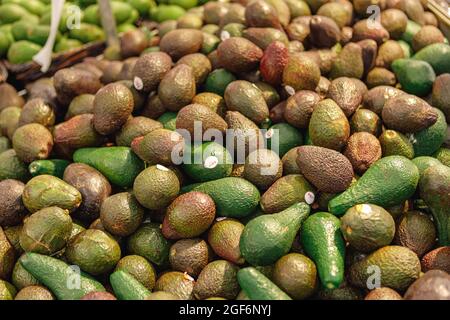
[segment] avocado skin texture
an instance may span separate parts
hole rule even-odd
[[[429,63],[433,68],[436,74],[439,75],[445,73],[450,73],[450,47],[448,44],[440,43],[435,43],[430,45],[429,45],[417,52],[413,57],[413,59],[423,60]]]
[[[417,186],[419,179],[419,171],[415,165],[408,159],[402,156],[389,156],[381,159],[374,163],[355,184],[351,186],[345,191],[334,198],[330,201],[328,207],[330,212],[338,216],[342,215],[351,207],[357,204],[369,203],[385,207],[389,207],[397,205],[409,198],[413,195]]]
[[[248,267],[242,269],[238,271],[237,276],[238,281],[240,286],[244,292],[250,300],[292,300],[292,299],[263,274],[253,267]]]
[[[259,190],[251,183],[244,179],[236,177],[227,177],[224,178],[188,186],[181,190],[184,192],[193,191],[199,191],[208,194],[214,201],[216,205],[217,215],[222,216],[236,218],[244,217],[252,213],[254,209],[258,206],[260,198]]]
[[[409,93],[414,94],[418,96],[425,96],[431,91],[433,83],[436,77],[436,75],[433,69],[430,64],[424,61],[419,60],[407,59],[398,59],[393,62],[391,66],[398,80],[401,85],[403,90]]]
[[[404,291],[413,282],[418,278],[421,270],[420,262],[416,254],[408,248],[400,246],[391,246],[393,245],[380,248],[364,258],[360,261],[356,262],[350,267],[349,274],[349,281],[354,285],[361,288],[367,288],[367,281],[370,281],[369,277],[374,274],[369,268],[371,265],[380,268],[380,278],[382,287],[389,287],[398,291]]]
[[[444,165],[435,165],[425,170],[422,175],[419,184],[420,196],[425,202],[430,209],[434,218],[435,223],[437,227],[439,244],[442,246],[446,246],[450,245],[450,196],[449,198],[450,190],[450,168]]]
[[[445,116],[443,112],[437,108],[433,108],[437,115],[438,115],[437,120],[434,124],[427,128],[414,134],[413,144],[415,156],[427,156],[431,155],[436,152],[446,139],[447,131],[447,125]]]
[[[344,269],[345,243],[340,230],[340,220],[331,214],[326,212],[319,212],[309,217],[303,224],[300,235],[303,248],[308,255],[316,264],[321,282],[324,287],[329,289],[338,288],[344,280]]]
[[[59,178],[49,175],[41,175],[31,179],[25,186],[22,196],[22,199],[25,206],[30,212],[35,212],[44,208],[52,206],[55,206],[72,211],[79,207],[82,201],[82,197],[79,191]]]
[[[266,213],[274,213],[279,212],[295,204],[295,203],[304,201],[305,194],[308,192],[315,192],[314,187],[300,174],[292,174],[280,178],[261,196],[261,209]]]
[[[10,179],[14,179],[19,180],[24,182],[29,179],[29,173],[26,164],[19,159],[14,149],[8,149],[0,154],[0,180]]]
[[[423,174],[425,170],[432,166],[442,164],[439,160],[433,157],[427,156],[422,156],[412,159],[412,162],[416,165],[419,170],[420,177],[422,177]]]
[[[0,279],[9,279],[12,271],[14,267],[15,257],[15,251],[13,247],[8,240],[1,226],[0,227]]]
[[[52,291],[53,294],[60,300],[78,300],[88,293],[96,291],[106,291],[103,285],[84,273],[81,273],[80,278],[80,285],[79,289],[75,288],[68,288],[67,284],[78,278],[78,274],[73,270],[64,262],[58,259],[35,253],[26,253],[21,257],[19,261],[24,268],[43,284]]]
[[[62,179],[65,169],[70,163],[69,161],[60,159],[52,159],[48,160],[36,160],[32,162],[29,166],[29,171],[32,176],[35,176],[45,174],[55,176]]]
[[[144,162],[135,155],[129,147],[102,147],[100,148],[83,148],[79,149],[74,153],[73,158],[74,162],[79,162],[84,163],[93,167],[99,171],[112,183],[120,187],[127,188],[132,186],[135,178],[144,168]]]
[[[143,300],[152,293],[141,284],[141,283],[128,273],[124,271],[118,270],[110,275],[110,282],[114,292],[118,300]]]
[[[289,251],[301,224],[308,215],[310,211],[309,206],[305,203],[297,203],[279,213],[262,215],[255,218],[248,222],[243,231],[240,240],[240,251],[246,261],[255,266],[260,266],[269,265],[275,262]]]

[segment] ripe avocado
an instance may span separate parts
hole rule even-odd
[[[12,140],[13,147],[18,157],[26,163],[30,163],[35,160],[45,159],[49,156],[53,146],[53,138],[51,132],[47,128],[40,124],[36,123],[31,123],[20,127],[15,131]]]
[[[282,176],[282,163],[278,155],[274,151],[266,149],[257,149],[249,154],[246,160],[244,167],[244,178],[256,185],[260,189],[264,190],[266,189]]]
[[[196,84],[193,70],[189,65],[181,64],[176,66],[164,75],[158,87],[158,96],[165,107],[170,111],[176,112],[191,102],[196,93]]]
[[[118,262],[116,266],[115,271],[121,270],[130,274],[150,291],[152,290],[155,284],[156,278],[156,272],[152,264],[142,257],[137,255],[129,255],[124,257]]]
[[[195,280],[188,274],[175,271],[168,271],[170,272],[163,273],[158,279],[156,283],[154,291],[162,291],[170,293],[176,296],[181,300],[194,300],[193,289],[194,291]]]
[[[0,208],[0,227],[4,227],[13,226],[20,224],[27,213],[24,205],[22,201],[22,194],[25,186],[21,181],[11,179],[7,179],[0,181],[0,200],[2,204]]]
[[[176,271],[185,272],[194,277],[197,277],[203,269],[209,262],[211,258],[211,253],[207,242],[199,238],[195,238],[191,239],[183,239],[179,240],[170,247],[169,258],[171,268]]]
[[[208,233],[208,243],[211,247],[214,252],[220,257],[231,262],[239,265],[244,263],[245,261],[240,251],[239,245],[240,239],[244,229],[244,225],[237,220],[233,219],[223,219],[225,220],[216,221],[211,227]]]
[[[397,131],[388,129],[383,132],[379,137],[380,145],[381,143],[382,153],[384,157],[388,156],[395,155],[403,156],[409,159],[414,159],[414,150],[413,145],[407,136]]]

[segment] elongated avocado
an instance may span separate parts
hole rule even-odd
[[[237,277],[239,284],[246,294],[250,300],[293,300],[263,274],[253,267],[248,267],[242,269],[237,272]]]
[[[110,282],[116,296],[120,300],[144,300],[149,296],[151,292],[146,288],[136,279],[132,276],[124,271],[118,270],[110,275]]]
[[[55,176],[62,179],[65,169],[70,163],[69,161],[61,159],[50,159],[48,160],[36,160],[31,163],[28,168],[31,175],[34,176],[45,174]]]
[[[79,299],[88,293],[96,291],[105,291],[103,285],[92,278],[83,273],[78,273],[66,263],[58,259],[35,253],[26,253],[21,257],[19,261],[24,268],[43,284],[52,291],[53,294],[60,300],[77,300]]]

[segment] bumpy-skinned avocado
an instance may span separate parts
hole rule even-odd
[[[0,180],[10,179],[14,179],[22,181],[27,181],[30,175],[29,174],[27,166],[23,161],[19,159],[14,149],[8,149],[0,154]]]
[[[334,61],[330,73],[330,78],[335,79],[341,77],[348,77],[360,79],[362,78],[364,72],[364,68],[363,55],[362,48],[357,44],[352,42],[345,45],[339,55]]]
[[[64,105],[69,105],[73,98],[79,95],[84,94],[94,94],[101,88],[101,84],[99,78],[95,75],[89,71],[72,68],[66,68],[60,70],[56,72],[53,78],[54,85],[56,90],[57,96],[58,101]]]
[[[446,292],[450,286],[450,277],[447,273],[440,270],[430,270],[417,280],[409,287],[404,296],[405,300],[444,300],[448,299]]]
[[[325,99],[318,103],[314,109],[309,124],[309,134],[314,145],[336,150],[340,150],[345,144],[350,134],[350,125],[344,113],[334,101],[330,99]]]
[[[137,117],[130,117],[119,131],[116,136],[116,141],[117,145],[130,147],[133,140],[138,137],[143,136],[152,131],[164,127],[161,123],[155,120],[145,117],[139,116]]]
[[[111,271],[120,259],[121,255],[121,250],[119,244],[111,237],[103,231],[95,229],[89,229],[82,232],[69,242],[66,248],[65,254],[69,262],[79,266],[84,271],[90,274],[95,275],[103,274],[109,271]]]
[[[168,271],[170,272],[163,273],[158,279],[156,283],[154,291],[157,292],[162,291],[170,293],[176,296],[181,300],[194,300],[193,292],[195,283],[195,280],[190,276],[181,272],[175,271]]]
[[[58,207],[47,207],[36,212],[27,218],[25,220],[20,236],[20,246],[27,252],[33,252],[50,255],[60,250],[65,246],[71,234],[72,226],[72,220],[68,214],[68,212]]]
[[[96,95],[90,94],[83,94],[73,98],[68,108],[65,116],[65,120],[67,120],[73,117],[74,116],[87,113],[93,113],[94,104],[93,104],[95,96]]]
[[[368,293],[365,297],[365,300],[401,300],[403,299],[401,295],[399,293],[392,289],[387,287],[379,287],[381,288],[376,288]]]
[[[191,102],[196,93],[196,84],[193,69],[189,66],[185,64],[181,64],[176,66],[164,75],[158,88],[158,95],[165,108],[171,111],[178,111]]]
[[[100,217],[102,224],[107,231],[116,236],[128,236],[136,231],[142,222],[144,217],[144,208],[139,204],[134,195],[129,192],[123,192],[121,193],[117,193],[106,198],[101,204],[100,213]]]
[[[0,210],[0,226],[3,227],[14,226],[20,224],[23,218],[26,214],[26,210],[24,205],[22,201],[22,194],[25,186],[21,181],[11,179],[7,179],[0,182],[0,200],[3,204]]]
[[[23,107],[19,120],[19,127],[31,123],[38,123],[46,127],[49,127],[53,125],[55,121],[55,115],[53,111],[52,107],[45,103],[44,99],[38,98],[29,100]]]
[[[209,262],[211,255],[207,242],[199,238],[194,238],[190,239],[183,239],[179,240],[170,247],[169,257],[170,265],[174,271],[186,272],[193,277],[197,277],[203,269]]]
[[[0,110],[2,110],[7,107],[14,106],[21,108],[25,103],[24,99],[18,93],[14,87],[8,83],[2,83],[0,86],[0,94],[3,98],[1,102],[0,103]]]
[[[212,69],[211,63],[207,57],[203,54],[199,53],[195,53],[184,56],[177,63],[177,65],[181,64],[185,64],[191,67],[197,86],[202,85],[205,81],[208,75]]]
[[[226,219],[217,221],[213,224],[208,233],[208,242],[215,253],[220,257],[233,263],[238,264],[243,264],[245,260],[242,256],[239,247],[240,238],[244,229],[244,225],[237,220],[231,219]]]
[[[394,155],[398,155],[403,156],[409,159],[414,158],[414,150],[413,145],[407,136],[397,131],[388,129],[383,132],[379,137],[379,141],[382,149],[382,153],[384,157]]]
[[[172,60],[170,56],[166,53],[162,52],[153,52],[144,54],[137,60],[132,72],[134,86],[138,91],[149,92],[154,91],[158,86],[160,82],[166,73],[171,69],[172,65]]]
[[[276,180],[282,176],[282,163],[279,157],[274,151],[266,149],[259,149],[250,153],[247,158],[245,163],[244,170],[244,178],[248,180],[254,184],[259,188],[265,190],[273,184]]]
[[[276,213],[284,210],[298,202],[309,201],[311,204],[314,199],[315,188],[300,174],[293,174],[284,176],[279,179],[271,186],[264,193],[261,197],[261,202],[260,202],[262,210],[266,213]]]
[[[154,210],[167,207],[177,196],[180,190],[180,183],[176,174],[172,170],[160,165],[159,165],[149,167],[141,172],[135,179],[133,187],[134,195],[140,204],[146,208]]]
[[[203,140],[204,133],[215,135],[218,133],[224,132],[227,128],[227,123],[215,112],[206,106],[199,104],[190,104],[185,106],[178,112],[176,120],[176,128],[180,130],[187,130],[193,140]],[[211,131],[207,133],[208,129]]]
[[[305,90],[301,90],[296,92],[293,96],[289,97],[286,104],[286,108],[284,112],[284,117],[288,123],[298,128],[307,128],[314,108],[320,99],[319,95],[312,91]]]
[[[53,137],[49,130],[42,125],[37,123],[31,123],[20,127],[15,131],[12,140],[13,147],[18,157],[26,163],[30,163],[35,160],[42,159],[46,159],[49,155],[53,147]]]
[[[350,121],[351,132],[366,132],[370,133],[375,136],[379,136],[381,129],[381,120],[379,116],[374,112],[368,109],[363,109],[361,108],[356,110]]]
[[[369,133],[365,132],[358,132],[351,135],[347,142],[347,145],[344,150],[343,154],[348,158],[352,165],[354,169],[357,173],[362,174],[374,163],[381,158],[382,153],[382,149],[379,140],[373,135]]]
[[[349,209],[341,219],[341,231],[345,239],[352,247],[361,252],[371,252],[379,248],[390,244],[394,238],[395,228],[395,223],[390,213],[378,206],[370,204],[360,204]]]
[[[0,226],[0,264],[1,262],[0,269],[0,277],[3,279],[9,279],[14,267],[15,256],[15,252],[14,248],[9,241],[4,232]]]
[[[420,270],[420,262],[417,256],[414,252],[407,248],[399,246],[385,246],[373,252],[361,260],[355,263],[350,267],[349,274],[349,279],[352,284],[361,288],[366,288],[371,279],[368,278],[376,272],[373,266],[379,267],[380,276],[379,279],[382,287],[389,287],[395,290],[402,291],[409,287],[415,280],[419,278]]]
[[[232,37],[220,43],[217,50],[218,57],[221,65],[226,69],[234,73],[249,72],[257,68],[259,62],[263,55],[263,51],[256,45],[252,42],[242,37]]]
[[[427,271],[435,269],[442,270],[448,273],[450,270],[450,246],[446,246],[444,247],[440,247],[433,250],[429,252],[422,257],[421,262],[423,272],[427,272]]]
[[[302,90],[315,90],[319,82],[320,78],[320,70],[318,65],[311,59],[297,55],[290,55],[287,63],[283,71],[282,81],[283,85],[292,87],[295,91]]]
[[[176,29],[169,32],[162,37],[159,46],[161,51],[166,53],[171,56],[174,61],[178,60],[185,55],[194,53],[198,52],[201,48],[203,40],[203,34],[201,31],[193,29]]]
[[[5,107],[0,113],[0,125],[1,133],[6,136],[11,140],[15,132],[18,127],[18,124],[21,112],[21,108],[15,107]]]
[[[230,262],[223,260],[217,260],[208,264],[199,275],[194,286],[194,296],[198,299],[205,299],[211,297],[220,297],[228,299],[234,299],[239,292],[239,285],[236,276],[239,268]]]
[[[56,177],[48,175],[41,175],[31,179],[25,186],[22,197],[23,202],[26,208],[31,212],[35,212],[44,208],[52,206],[56,206],[62,209],[73,211],[80,206],[82,199],[80,192],[76,189],[62,180]]]
[[[156,278],[156,273],[153,266],[144,258],[140,256],[136,255],[128,255],[119,260],[116,266],[115,271],[120,270],[127,272],[139,281],[143,285],[149,290],[152,290],[155,284]]]
[[[298,153],[296,161],[301,173],[316,187],[320,190],[325,192],[334,193],[344,191],[351,183],[353,176],[353,170],[351,162],[348,159],[338,152],[333,150],[314,146],[302,146],[298,148]]]
[[[398,222],[394,243],[408,248],[415,252],[420,257],[432,249],[435,244],[436,238],[436,231],[433,223],[429,216],[419,211],[409,211],[400,218]]]
[[[40,283],[37,279],[22,266],[20,262],[20,256],[19,259],[15,264],[12,272],[11,279],[14,286],[19,290],[20,290],[26,287],[35,285],[39,285]]]
[[[139,229],[128,238],[127,249],[129,253],[141,256],[158,266],[164,266],[168,264],[169,258],[170,242],[162,235],[159,224],[153,223],[144,223]]]
[[[179,196],[173,201],[167,209],[162,226],[162,232],[165,237],[169,239],[190,238],[198,236],[207,230],[213,222],[215,215],[215,205],[213,200],[209,195],[200,192],[192,191]]]
[[[54,300],[53,294],[49,290],[44,287],[40,286],[29,286],[20,290],[15,297],[14,300]]]

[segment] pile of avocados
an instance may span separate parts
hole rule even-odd
[[[0,300],[353,300],[450,299],[450,47],[433,12],[427,11],[426,1],[414,0],[383,1],[373,0],[277,0],[223,1],[169,0],[152,10],[153,24],[129,29],[121,35],[120,52],[107,52],[30,83],[23,89],[0,83]],[[14,29],[21,22],[9,21],[4,8],[37,4],[44,0],[2,1],[0,20]],[[130,5],[148,10],[145,1],[133,0],[113,3],[113,7]],[[81,0],[86,20],[96,3]],[[370,16],[368,7],[375,4],[382,10],[378,20]],[[91,32],[80,32],[83,37],[93,36]]]

